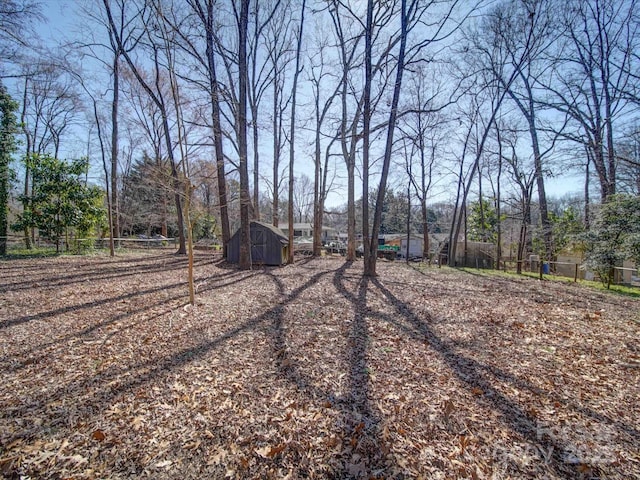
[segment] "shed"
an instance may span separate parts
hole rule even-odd
[[[251,221],[250,226],[251,248],[251,258],[252,264],[275,265],[280,266],[287,262],[289,244],[288,239],[280,229],[269,224],[257,221]],[[228,243],[227,256],[227,261],[233,263],[239,263],[240,251],[240,229],[235,232]]]

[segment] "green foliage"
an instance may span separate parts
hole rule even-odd
[[[196,241],[202,239],[215,239],[220,235],[219,228],[215,216],[207,213],[202,213],[196,212],[192,217],[192,224],[194,240]]]
[[[602,205],[591,230],[584,236],[586,251],[585,266],[598,273],[604,285],[610,286],[613,279],[614,267],[621,265],[624,259],[632,259],[638,266],[640,262],[640,196],[618,194],[610,196],[606,203]]]
[[[570,206],[559,214],[550,213],[550,219],[552,226],[554,245],[554,255],[564,250],[571,251],[582,249],[582,244],[579,237],[584,233],[584,227],[581,216],[575,208]]]
[[[497,238],[499,219],[496,210],[490,201],[485,199],[471,203],[469,210],[469,214],[467,218],[468,234],[469,240],[483,242],[497,243]]]
[[[88,161],[83,159],[66,162],[46,155],[44,156],[32,156],[26,159],[32,172],[33,185],[31,195],[21,197],[22,202],[29,207],[18,217],[18,221],[12,228],[19,230],[26,228],[38,228],[40,234],[56,243],[56,250],[59,251],[60,240],[71,233],[81,237],[87,236],[104,221],[103,191],[98,187],[85,184],[84,179],[88,169]]]
[[[8,94],[4,86],[0,83],[0,255],[5,255],[7,243],[6,241],[8,226],[8,203],[11,174],[10,167],[10,163],[17,146],[15,135],[17,132],[17,123],[15,115],[18,105]]]
[[[400,193],[396,195],[390,188],[385,191],[384,203],[382,209],[382,216],[379,234],[404,233],[407,229],[406,221],[407,223],[408,208],[406,195]],[[375,209],[375,196],[371,204],[371,210]]]

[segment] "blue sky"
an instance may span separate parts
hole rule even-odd
[[[44,41],[50,44],[54,44],[64,37],[72,37],[78,30],[77,18],[78,2],[66,0],[45,0],[42,4],[43,14],[47,21],[39,25],[38,33]],[[553,197],[561,197],[568,194],[583,195],[584,187],[584,179],[570,174],[563,173],[562,175],[546,180],[547,195]],[[73,148],[64,153],[71,158],[86,154],[86,139],[79,138]],[[328,201],[328,208],[342,205],[346,203],[346,187],[343,191],[330,194]],[[435,201],[441,200],[448,201],[454,194],[453,186],[445,189],[443,184],[437,190],[445,190]],[[313,178],[313,171],[310,164],[306,165],[298,161],[296,170],[298,174],[303,172],[309,177]],[[98,165],[93,165],[93,175],[95,182],[102,182],[102,168]],[[559,174],[560,168],[553,168]],[[361,190],[357,189],[358,197]],[[300,146],[296,150],[300,152]],[[356,184],[361,183],[357,179]],[[537,198],[537,192],[533,195]]]

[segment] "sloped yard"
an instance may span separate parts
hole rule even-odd
[[[640,478],[640,300],[568,285],[525,278],[492,277],[442,268],[420,272],[402,264],[381,262],[377,279],[364,280],[361,263],[346,264],[340,259],[323,258],[281,268],[267,268],[244,272],[223,264],[218,256],[200,254],[197,259],[197,306],[187,306],[186,260],[169,254],[147,253],[110,258],[102,256],[0,261],[0,473],[7,478],[146,478],[150,479],[249,478],[379,479],[524,478]]]

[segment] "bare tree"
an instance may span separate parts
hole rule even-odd
[[[406,159],[409,183],[413,188],[420,204],[420,208],[423,242],[423,259],[429,260],[430,242],[428,223],[428,211],[427,200],[433,181],[434,168],[436,168],[436,154],[443,135],[443,126],[448,122],[434,104],[435,99],[441,94],[441,86],[436,77],[442,72],[434,71],[431,76],[427,77],[427,70],[418,66],[411,78],[411,88],[408,95],[409,99],[405,107],[407,114],[403,116],[399,127],[403,135],[411,144],[410,153]],[[417,166],[413,165],[417,155]]]
[[[250,33],[248,37],[248,62],[249,66],[248,75],[248,103],[251,114],[251,122],[253,154],[253,217],[260,220],[259,197],[260,171],[259,158],[259,127],[260,123],[259,116],[262,99],[270,84],[276,81],[275,69],[281,68],[278,64],[271,61],[274,56],[280,56],[270,48],[265,56],[261,48],[261,44],[271,41],[276,45],[280,44],[277,38],[273,38],[269,35],[270,31],[276,36],[286,40],[287,36],[287,31],[276,30],[273,25],[282,26],[277,17],[285,18],[289,2],[285,1],[284,6],[282,0],[272,0],[268,2],[254,2],[249,24]]]
[[[532,219],[531,210],[533,190],[535,183],[535,165],[525,162],[518,154],[518,131],[513,129],[505,136],[504,141],[511,153],[502,157],[506,163],[511,180],[515,187],[515,193],[508,201],[510,204],[511,217],[519,221],[519,230],[516,259],[516,265],[517,273],[522,273],[522,267],[526,259],[525,255],[531,244],[531,227]]]
[[[238,30],[238,89],[236,119],[236,127],[239,158],[240,193],[240,238],[239,261],[240,269],[251,269],[251,253],[250,220],[249,212],[251,202],[249,192],[247,134],[247,84],[248,80],[247,59],[247,41],[249,6],[249,0],[240,0],[240,10],[238,11],[235,4],[233,8],[236,17]]]
[[[386,125],[387,130],[385,148],[377,194],[373,223],[371,230],[362,233],[370,238],[368,253],[365,245],[364,274],[370,276],[376,275],[377,247],[377,240],[381,222],[383,205],[392,153],[396,123],[399,114],[398,109],[405,65],[412,63],[420,57],[424,49],[450,37],[459,27],[461,19],[455,19],[454,14],[458,6],[458,1],[453,1],[441,6],[439,21],[432,32],[426,35],[420,35],[419,39],[408,45],[408,36],[422,21],[435,5],[429,3],[425,4],[416,0],[402,0],[400,10],[400,31],[390,45],[399,43],[395,66],[395,79],[393,83],[393,93],[390,105],[390,111]],[[368,195],[363,195],[364,203],[368,202]],[[363,208],[363,223],[366,218],[366,212]],[[369,148],[365,141],[364,149]]]
[[[280,220],[280,193],[282,183],[285,177],[281,171],[280,163],[284,146],[286,142],[285,130],[283,124],[285,113],[288,110],[292,95],[285,95],[286,71],[292,59],[290,44],[292,40],[291,23],[292,25],[291,8],[286,8],[268,24],[265,39],[265,48],[269,61],[271,76],[272,97],[271,110],[272,146],[272,154],[273,160],[271,182],[272,197],[271,212],[273,226],[278,227]]]
[[[30,26],[32,21],[42,19],[40,2],[33,0],[3,0],[0,4],[0,78],[4,78],[7,76],[20,76],[20,74],[13,74],[6,71],[8,63],[24,63],[25,56],[24,51],[33,47],[36,42],[37,35]]]
[[[331,107],[340,91],[340,84],[338,83],[333,91],[323,101],[322,96],[324,80],[332,75],[331,71],[327,69],[327,63],[325,59],[325,54],[328,44],[322,37],[319,41],[317,56],[317,62],[310,58],[311,67],[310,79],[313,93],[314,109],[314,188],[313,237],[313,256],[320,256],[321,250],[321,241],[325,203],[329,187],[327,180],[329,155],[324,155],[324,163],[322,156],[322,129]],[[328,148],[332,145],[331,141]]]
[[[488,18],[485,27],[490,37],[489,44],[499,46],[503,55],[501,66],[490,59],[489,63],[495,76],[526,120],[530,134],[535,166],[535,175],[546,256],[550,260],[553,253],[552,232],[546,199],[544,158],[553,148],[553,141],[545,151],[541,146],[540,134],[539,105],[534,89],[538,80],[544,70],[549,68],[548,62],[542,57],[548,49],[553,48],[557,38],[554,21],[555,7],[549,0],[536,0],[524,2],[513,0],[497,6]],[[510,72],[515,75],[515,80],[509,84],[507,78]],[[484,53],[488,53],[490,48],[484,48]]]
[[[182,168],[182,173],[184,189],[181,193],[184,198],[184,222],[186,229],[187,239],[186,237],[188,260],[188,285],[190,304],[195,305],[194,257],[193,238],[193,226],[191,220],[191,203],[193,188],[191,181],[188,142],[188,132],[183,111],[186,103],[182,95],[176,71],[176,45],[179,40],[171,27],[173,23],[168,21],[170,13],[166,16],[161,1],[157,1],[154,5],[154,10],[159,21],[157,31],[161,41],[161,45],[164,49],[165,65],[168,73],[171,96],[176,114],[177,144],[180,155],[180,164]],[[157,71],[159,70],[158,57],[154,56]]]
[[[605,201],[608,196],[616,192],[616,133],[623,119],[629,112],[629,101],[633,101],[640,77],[634,74],[633,62],[637,61],[638,30],[637,11],[638,5],[636,1],[595,0],[584,2],[575,0],[563,5],[562,14],[564,32],[562,45],[564,53],[555,66],[555,78],[544,86],[555,95],[550,103],[558,110],[566,114],[573,122],[573,129],[565,133],[565,137],[587,147],[588,158],[595,168],[600,187],[601,201]]]
[[[176,14],[173,12],[172,18],[165,18],[165,21],[179,39],[175,47],[182,49],[189,57],[193,59],[203,68],[205,81],[202,83],[190,76],[189,80],[195,83],[198,88],[207,91],[210,108],[210,117],[216,168],[218,200],[223,249],[223,256],[226,257],[226,251],[231,234],[230,230],[226,172],[226,159],[224,153],[224,141],[222,105],[223,103],[222,92],[225,88],[218,79],[218,51],[221,43],[218,20],[220,16],[216,0],[186,0],[190,8],[182,22],[175,18]],[[204,41],[205,47],[201,48],[199,41]]]
[[[329,7],[340,57],[341,75],[340,87],[341,113],[340,125],[337,135],[340,140],[341,151],[344,159],[347,171],[347,248],[346,257],[347,261],[354,261],[356,248],[355,241],[355,159],[356,153],[358,120],[361,113],[361,102],[358,102],[352,117],[352,121],[349,126],[348,113],[348,101],[349,79],[350,72],[354,67],[358,45],[361,41],[363,35],[356,35],[347,39],[344,24],[345,20],[341,12],[341,3],[333,0]]]
[[[82,77],[79,81],[83,84],[84,91],[92,97],[92,104],[97,100],[97,94],[89,92],[89,83],[101,83],[94,78],[93,82],[89,82],[84,78],[92,76],[88,71],[81,72],[78,64],[86,57],[96,60],[102,64],[111,77],[111,88],[110,117],[111,122],[110,151],[110,164],[106,174],[108,183],[109,199],[107,203],[110,226],[110,244],[114,238],[120,238],[120,230],[122,222],[120,216],[120,158],[120,120],[122,116],[120,111],[121,77],[121,49],[115,39],[112,27],[100,6],[91,2],[87,2],[81,6],[84,17],[92,22],[90,28],[85,25],[81,41],[72,42],[66,46],[67,58],[74,57],[79,61],[69,68]],[[128,22],[128,8],[137,8],[136,3],[119,0],[114,0],[111,4],[118,35],[121,39],[123,47],[130,52],[135,48],[143,32],[141,28],[129,28],[133,25]],[[106,31],[108,42],[96,37],[95,23],[99,25]],[[106,129],[106,125],[100,129]]]
[[[23,191],[24,195],[23,209],[26,215],[29,211],[28,199],[32,186],[30,162],[38,155],[48,153],[58,157],[62,135],[70,129],[73,119],[78,115],[79,97],[66,75],[59,65],[50,62],[40,63],[31,59],[22,67],[23,93],[20,111],[20,122],[25,141],[25,165]],[[24,234],[26,248],[31,248],[35,235],[34,229],[30,231],[25,227]]]
[[[295,178],[293,195],[294,215],[294,221],[303,222],[308,222],[312,219],[314,195],[313,182],[307,175],[303,174]]]
[[[295,151],[296,107],[298,79],[301,69],[301,54],[305,13],[306,0],[302,0],[300,21],[297,33],[295,68],[293,77],[290,128],[290,135],[289,140],[290,144],[289,153],[289,180],[288,197],[289,201],[288,210],[288,224],[289,222],[288,237],[289,241],[288,260],[290,264],[294,262],[294,250],[293,246],[294,232],[293,226],[294,222],[294,210],[293,206],[294,192],[294,169]]]
[[[139,66],[133,60],[129,51],[124,48],[123,41],[116,26],[109,0],[103,0],[106,14],[116,43],[131,72],[161,112],[161,120],[167,155],[170,163],[174,189],[174,198],[177,213],[179,245],[177,254],[187,254],[183,216],[180,181],[177,164],[174,154],[172,136],[169,121],[166,101],[161,87],[158,57],[159,53],[157,44],[150,43],[152,59],[156,68],[155,80],[154,84],[144,78]],[[148,17],[149,13],[146,3],[136,12],[135,17],[146,27],[150,21]]]

